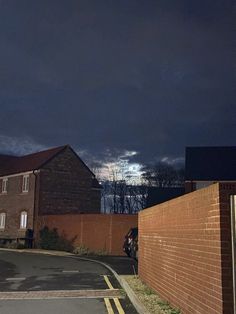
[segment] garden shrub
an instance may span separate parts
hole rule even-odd
[[[0,248],[16,249],[25,249],[26,247],[24,243],[22,242],[18,242],[15,240],[14,240],[8,239],[10,240],[1,241],[0,244]]]
[[[39,247],[43,249],[50,250],[55,250],[72,252],[74,248],[73,245],[75,238],[70,240],[65,237],[65,235],[59,235],[57,230],[58,229],[54,228],[51,230],[46,226],[40,230],[40,236]]]
[[[92,252],[89,250],[89,248],[83,245],[79,245],[81,246],[76,247],[73,251],[74,254],[81,255],[91,255]]]
[[[79,245],[81,246],[76,247],[73,251],[74,254],[81,255],[91,255],[89,256],[94,255],[103,256],[108,255],[107,251],[103,250],[93,251],[89,249],[89,248],[84,245]]]

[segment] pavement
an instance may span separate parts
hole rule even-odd
[[[122,314],[129,314],[146,313],[135,298],[133,299],[132,292],[123,282],[121,275],[133,274],[137,273],[137,262],[125,257],[116,257],[104,256],[83,258],[64,252],[33,250],[10,250],[0,249],[0,267],[1,271],[0,278],[0,313],[8,314],[17,313],[31,314],[33,309],[34,314],[50,313],[65,314],[84,313],[113,314],[117,313]],[[121,290],[125,290],[126,294]]]

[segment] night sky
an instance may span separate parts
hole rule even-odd
[[[70,144],[87,163],[96,162],[103,164],[123,159],[128,161],[130,165],[147,163],[157,160],[176,162],[183,160],[185,146],[220,145],[236,145],[236,92],[235,88],[236,34],[236,8],[231,0],[106,0],[93,1],[85,0],[0,0],[0,153],[26,154],[39,150],[66,144]]]

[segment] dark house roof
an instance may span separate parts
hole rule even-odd
[[[185,180],[188,181],[236,181],[236,147],[186,147],[185,172]]]
[[[28,171],[37,170],[54,157],[60,152],[66,148],[68,146],[62,146],[58,147],[39,152],[23,156],[18,156],[0,155],[0,175],[2,176],[7,175],[24,172]]]
[[[69,145],[66,145],[58,147],[39,152],[23,156],[0,155],[0,176],[2,176],[20,173],[31,171],[39,169],[43,166],[58,154],[68,147],[69,147],[74,154],[79,159],[90,172],[93,178],[92,185],[93,189],[101,189],[101,186],[95,177],[93,173],[87,166],[74,151]]]
[[[161,187],[163,188],[155,187],[149,187],[148,189],[147,196],[146,207],[150,207],[167,201],[185,194],[185,189],[182,187]]]

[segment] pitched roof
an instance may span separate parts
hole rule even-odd
[[[0,155],[0,176],[8,175],[18,173],[35,170],[37,170],[54,157],[60,152],[64,150],[64,149],[69,146],[66,146],[68,145],[62,146],[35,153],[23,156],[18,156]]]
[[[185,177],[186,181],[236,181],[236,147],[232,146],[228,146],[224,147],[186,147],[185,172]]]

